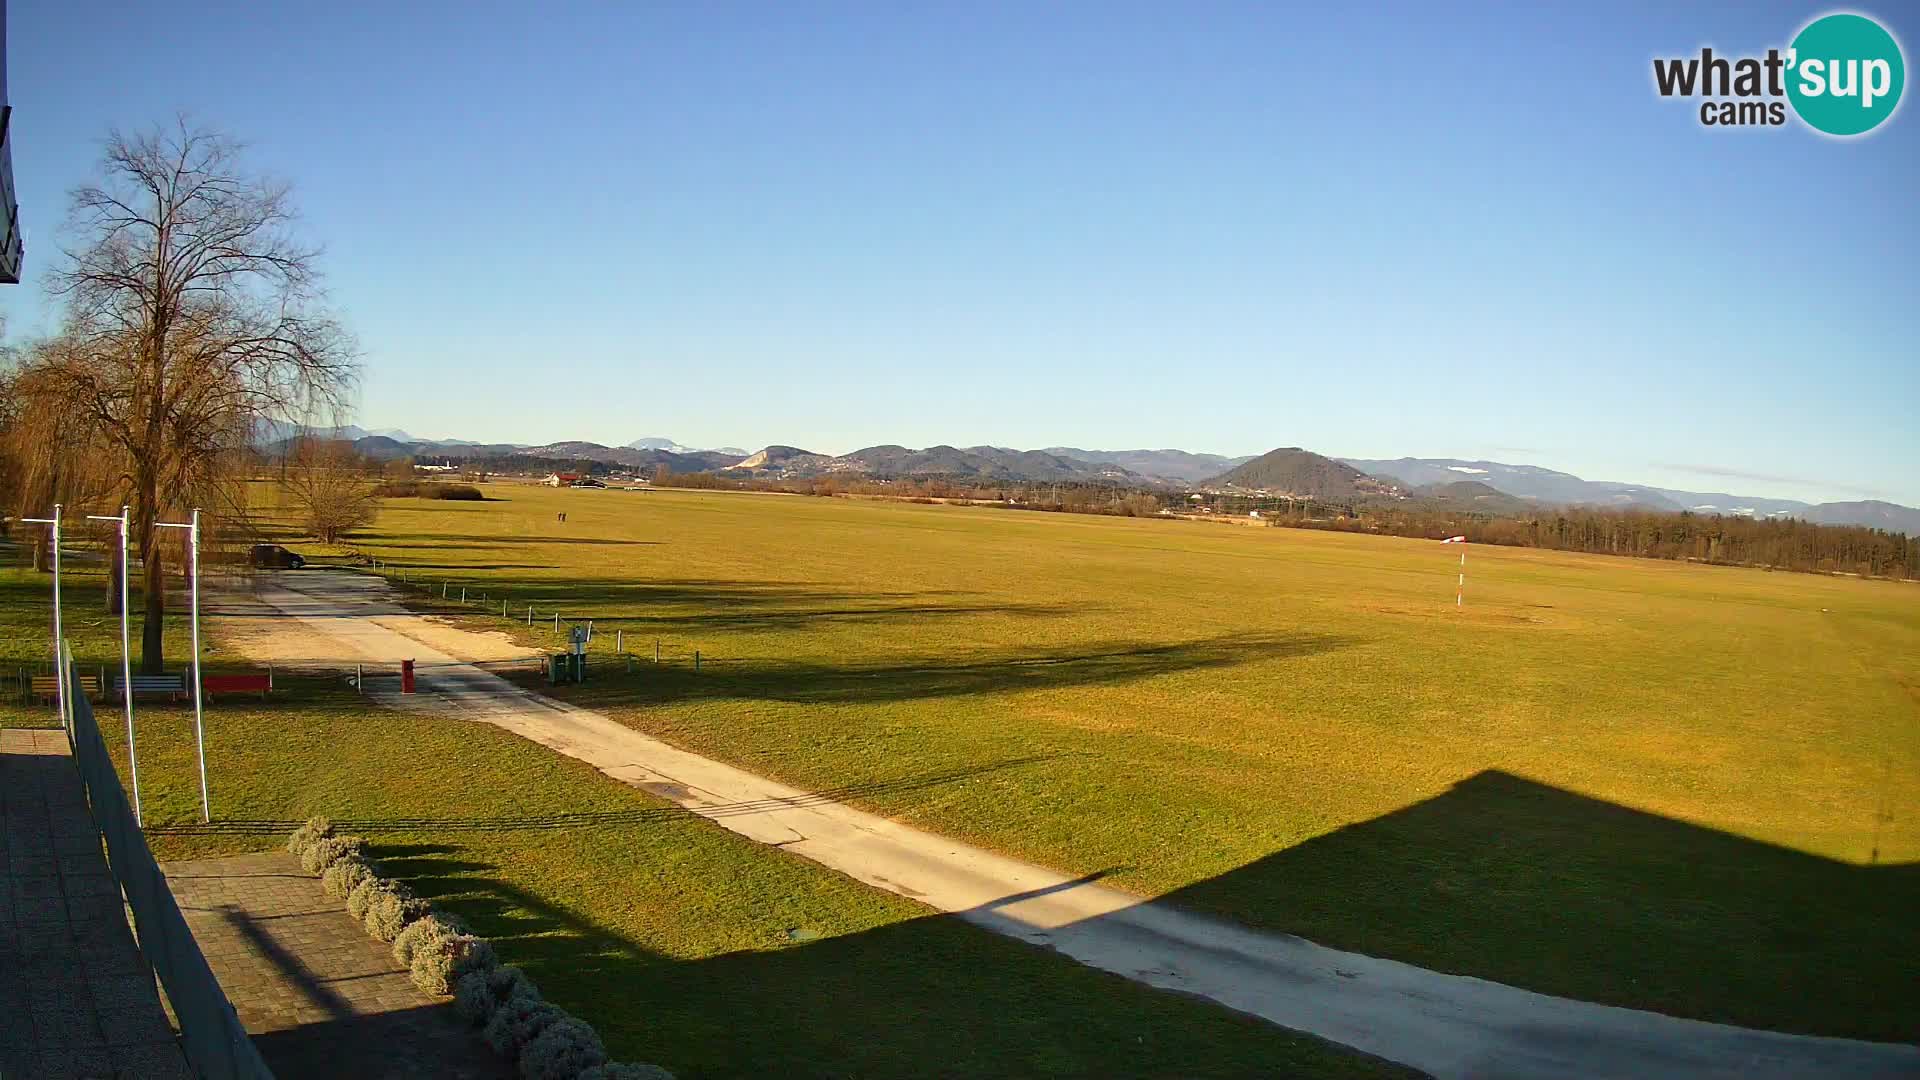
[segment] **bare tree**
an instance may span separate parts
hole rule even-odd
[[[131,136],[115,133],[106,142],[99,183],[72,191],[68,228],[74,239],[52,284],[68,305],[58,348],[30,367],[42,396],[29,407],[71,412],[111,454],[121,495],[130,505],[145,587],[142,668],[149,673],[161,670],[164,606],[162,550],[155,520],[184,511],[193,499],[215,500],[264,421],[338,414],[356,374],[351,342],[319,305],[317,251],[296,241],[288,186],[247,171],[238,142],[183,121]]]
[[[283,489],[311,533],[325,543],[334,544],[348,530],[373,522],[380,504],[375,489],[351,444],[341,440],[302,439],[290,455]]]

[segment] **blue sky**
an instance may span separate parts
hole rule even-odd
[[[1243,454],[1291,444],[1348,456],[1463,456],[1543,464],[1598,478],[1819,500],[1873,496],[1920,505],[1919,116],[1911,103],[1871,137],[1842,143],[1804,129],[1702,129],[1692,105],[1653,94],[1650,58],[1780,47],[1824,5],[1502,5],[1450,14],[1429,5],[1124,4],[176,4],[14,2],[7,36],[16,182],[30,240],[28,281],[0,298],[15,341],[56,325],[37,275],[56,259],[66,190],[88,176],[105,131],[166,120],[178,108],[252,141],[257,164],[294,181],[311,237],[325,244],[331,299],[362,342],[366,368],[358,421],[423,434],[526,442],[667,435],[695,445],[790,443],[830,452],[881,442],[1181,448]],[[1912,9],[1888,5],[1875,13],[1913,52],[1920,28]]]

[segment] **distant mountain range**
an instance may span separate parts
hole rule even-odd
[[[731,447],[721,447],[704,449],[684,446],[671,439],[660,437],[643,437],[627,444],[627,448],[643,450],[662,450],[679,455],[706,453],[713,453],[743,458],[749,455],[748,451]]]
[[[404,458],[488,461],[495,469],[514,459],[555,464],[590,461],[651,474],[663,468],[678,473],[715,471],[742,478],[795,480],[827,475],[849,475],[879,478],[932,476],[1017,483],[1084,483],[1251,491],[1354,502],[1382,499],[1414,499],[1486,513],[1513,514],[1548,505],[1604,506],[1760,517],[1794,517],[1816,523],[1859,525],[1920,536],[1920,509],[1874,500],[1819,503],[1591,480],[1540,466],[1448,458],[1359,459],[1326,457],[1294,446],[1255,457],[1233,457],[1168,449],[1090,450],[1068,447],[1025,450],[991,446],[910,448],[888,443],[834,456],[785,445],[771,445],[751,454],[734,446],[699,450],[665,437],[644,437],[618,448],[576,439],[536,445],[414,438],[404,430],[345,427],[314,430],[316,434],[353,441],[360,453],[381,460]],[[271,452],[305,429],[296,424],[263,424],[256,442]]]
[[[1803,501],[1664,488],[1607,481],[1591,481],[1566,473],[1534,466],[1444,458],[1407,458],[1380,460],[1342,458],[1342,462],[1376,476],[1389,478],[1411,487],[1471,480],[1535,504],[1600,505],[1753,517],[1793,517],[1821,524],[1850,524],[1920,535],[1920,510],[1878,500],[1810,504]]]
[[[1149,478],[1112,464],[1079,460],[1044,451],[978,446],[963,448],[941,445],[918,450],[896,445],[880,445],[837,456],[824,455],[788,446],[772,446],[733,464],[722,471],[756,477],[797,479],[830,474],[849,474],[882,477],[917,475],[1022,482],[1088,482],[1149,484]]]

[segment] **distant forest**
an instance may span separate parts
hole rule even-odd
[[[1460,534],[1477,543],[1908,580],[1920,580],[1920,538],[1856,526],[1819,525],[1789,518],[1768,519],[1610,508],[1544,508],[1530,515],[1496,516],[1404,503],[1370,501],[1348,506],[1298,502],[1293,513],[1262,511],[1268,525],[1437,539]],[[1147,517],[1187,511],[1183,495],[1087,484],[1000,483],[920,477],[885,481],[863,476],[831,476],[795,481],[740,481],[714,473],[662,474],[654,479],[657,485],[693,488],[781,491],[815,495],[864,495],[960,501],[1025,510]]]

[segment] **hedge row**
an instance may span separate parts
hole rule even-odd
[[[520,968],[499,963],[491,943],[473,934],[459,917],[436,911],[402,884],[382,877],[367,857],[365,840],[356,836],[338,836],[331,820],[316,816],[290,835],[288,849],[308,872],[319,876],[328,894],[345,900],[348,911],[375,939],[391,943],[395,960],[407,968],[414,984],[430,996],[452,996],[457,1014],[480,1031],[493,1050],[516,1065],[523,1080],[674,1080],[671,1073],[654,1065],[611,1062],[595,1029],[542,998],[536,986]]]

